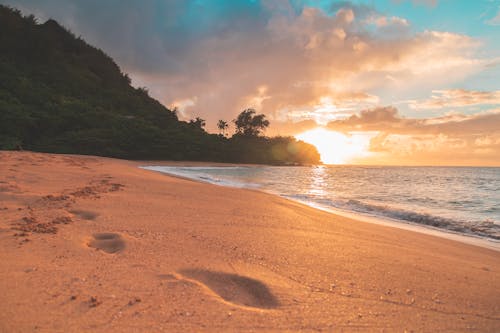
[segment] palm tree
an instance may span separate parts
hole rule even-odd
[[[228,128],[229,126],[227,122],[223,120],[219,120],[217,124],[217,126],[219,130],[221,135],[225,136],[226,134],[225,132]]]

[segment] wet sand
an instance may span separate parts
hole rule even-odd
[[[498,332],[500,328],[500,252],[420,233],[358,221],[318,210],[268,194],[248,190],[227,188],[171,177],[137,168],[140,163],[99,157],[43,154],[25,152],[0,152],[0,332],[91,332],[310,331],[419,331],[467,331]]]

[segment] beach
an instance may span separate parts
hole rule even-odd
[[[500,331],[500,252],[438,237],[343,217],[269,194],[251,190],[224,187],[172,177],[139,168],[140,162],[88,156],[46,154],[26,152],[0,152],[0,332],[173,332],[334,331],[407,332],[465,331],[496,332]]]

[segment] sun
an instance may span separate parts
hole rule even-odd
[[[358,158],[365,157],[370,154],[369,149],[370,136],[362,133],[351,133],[348,135],[338,132],[328,130],[324,128],[318,128],[304,132],[295,136],[298,139],[311,144],[315,146],[320,154],[322,162],[326,164],[347,164]]]

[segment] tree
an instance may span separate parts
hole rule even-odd
[[[205,127],[206,123],[207,122],[203,119],[199,117],[196,117],[196,118],[189,121],[189,124],[196,128],[203,129]]]
[[[269,121],[266,119],[264,114],[258,114],[257,116],[255,109],[249,108],[241,112],[235,120],[233,120],[236,126],[236,134],[247,136],[258,136],[263,131],[270,125]]]
[[[228,128],[229,126],[227,122],[223,120],[219,120],[217,124],[217,126],[219,130],[221,135],[224,136],[225,136],[225,132]]]

